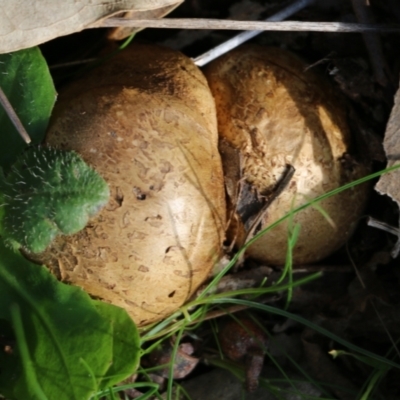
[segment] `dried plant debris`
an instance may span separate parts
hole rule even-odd
[[[165,366],[154,371],[156,376],[163,378],[168,378],[170,371],[170,365],[173,361],[173,375],[174,379],[182,379],[191,373],[200,361],[200,359],[194,355],[195,349],[194,345],[190,342],[187,341],[179,343],[174,359],[174,348],[175,344],[171,341],[165,341],[155,348],[148,356],[143,359],[143,365],[147,367],[156,367]]]
[[[391,167],[400,163],[400,90],[398,90],[395,97],[395,103],[390,116],[385,133],[384,146],[388,162],[386,167]],[[379,193],[387,195],[400,206],[400,187],[399,183],[400,179],[400,170],[395,170],[385,175],[382,175],[375,188]],[[400,249],[400,235],[393,251],[393,255],[395,258],[398,254]]]
[[[250,392],[254,392],[258,386],[258,379],[262,369],[264,360],[264,356],[268,343],[267,336],[261,327],[252,319],[247,316],[241,316],[237,319],[227,319],[221,323],[218,336],[222,352],[231,360],[236,362],[243,363],[245,368],[245,383],[246,389]]]
[[[161,5],[161,6],[154,9],[142,10],[136,10],[120,13],[115,16],[118,17],[133,19],[151,19],[162,18],[178,6],[180,5],[183,0],[178,0],[170,4],[165,1],[165,5]],[[134,28],[128,27],[116,27],[118,28],[111,29],[107,37],[112,40],[122,40],[128,37],[134,33],[140,31],[141,29]]]
[[[60,2],[53,0],[36,0],[33,7],[29,7],[24,0],[13,0],[0,3],[0,53],[6,53],[34,46],[55,38],[86,29],[98,21],[121,12],[129,10],[134,11],[136,18],[148,18],[150,11],[153,18],[156,14],[156,10],[160,10],[160,17],[180,4],[184,0],[143,0],[105,1],[101,0],[65,1],[60,8]]]

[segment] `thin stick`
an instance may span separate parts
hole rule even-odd
[[[400,24],[365,24],[353,23],[331,22],[314,22],[292,21],[273,22],[269,21],[244,21],[230,20],[208,19],[173,19],[171,18],[158,20],[156,19],[147,19],[137,20],[131,19],[111,18],[99,22],[88,27],[89,28],[100,28],[109,27],[128,26],[142,28],[186,29],[226,30],[245,30],[268,31],[303,31],[326,32],[337,32],[344,33],[359,32],[357,33],[368,32],[400,33]]]
[[[253,38],[261,33],[261,31],[255,30],[248,30],[237,35],[208,51],[193,59],[194,63],[198,66],[201,67],[224,54]],[[304,8],[316,0],[300,0],[293,3],[287,7],[275,14],[266,19],[265,21],[273,22],[282,21]]]
[[[8,116],[18,132],[26,143],[28,144],[32,141],[29,135],[25,129],[22,123],[11,104],[5,94],[1,87],[0,88],[0,104],[2,105]]]

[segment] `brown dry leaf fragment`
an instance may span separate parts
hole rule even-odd
[[[141,11],[142,10],[135,10],[124,13],[123,12],[121,16],[124,18],[135,19],[152,19],[161,18],[166,15],[174,9],[185,0],[178,0],[180,1],[174,1],[172,4],[168,4],[164,6],[160,6],[159,8]],[[112,40],[122,40],[126,38],[132,34],[141,30],[145,28],[118,27],[117,28],[111,29],[109,35],[108,33],[108,38]]]
[[[384,148],[388,162],[386,167],[391,167],[400,163],[400,89],[396,92],[394,104],[386,129],[384,141]],[[398,169],[387,174],[382,175],[375,187],[376,190],[381,194],[386,194],[400,206],[400,170]],[[398,254],[400,246],[400,236],[393,252],[395,258]]]
[[[258,386],[258,380],[263,366],[264,356],[268,344],[268,340],[267,336],[260,326],[247,316],[239,316],[239,318],[234,320],[232,319],[226,320],[221,323],[218,334],[219,343],[222,351],[229,359],[240,363],[244,363],[245,371],[245,383],[246,389],[250,392],[254,392]]]
[[[24,0],[9,0],[0,3],[0,53],[7,53],[34,46],[58,37],[77,32],[94,26],[96,22],[122,12],[132,11],[136,19],[147,18],[150,14],[154,18],[163,16],[183,2],[183,0],[103,0],[65,0],[61,3],[57,0],[36,0],[33,4],[29,4]]]
[[[173,350],[173,343],[169,342],[165,342],[151,352],[147,358],[143,359],[143,365],[151,367],[159,367],[165,365],[165,367],[158,369],[155,374],[164,378],[169,378],[170,364],[172,361],[174,362],[173,369],[173,379],[182,379],[192,372],[199,362],[199,358],[192,355],[195,350],[192,344],[187,342],[180,343],[178,347],[175,359],[172,360]]]

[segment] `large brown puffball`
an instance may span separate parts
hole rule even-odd
[[[219,132],[224,149],[228,145],[239,153],[242,181],[250,185],[250,191],[260,205],[271,195],[284,175],[288,164],[295,169],[294,176],[284,190],[268,207],[261,220],[261,228],[266,228],[292,210],[319,196],[367,174],[368,168],[353,155],[352,140],[342,99],[303,62],[293,55],[278,48],[267,48],[252,45],[241,47],[219,58],[206,68],[205,73],[216,101]],[[285,264],[290,227],[300,223],[300,234],[293,252],[293,263],[298,264],[314,262],[327,256],[344,244],[354,229],[362,211],[368,189],[366,185],[358,186],[322,201],[295,214],[290,222],[285,221],[274,228],[248,248],[247,254],[263,262],[279,265]],[[241,245],[255,216],[239,214],[235,216],[240,222],[232,225],[243,227],[233,234]],[[235,210],[246,209],[246,196],[241,196],[236,192],[229,201]],[[233,161],[232,152],[222,151],[225,173],[231,171]]]
[[[46,144],[56,148],[75,151],[107,181],[112,195],[107,205],[83,230],[73,236],[60,236],[39,258],[62,280],[81,287],[91,295],[126,309],[139,326],[167,317],[184,303],[207,277],[220,256],[225,227],[225,199],[222,167],[217,145],[218,141],[215,105],[206,81],[200,70],[186,57],[180,53],[157,46],[135,44],[73,84],[60,94],[47,135]]]

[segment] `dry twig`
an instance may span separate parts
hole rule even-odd
[[[260,34],[263,31],[255,30],[248,30],[237,35],[204,53],[194,59],[194,63],[200,67],[217,58],[242,44]],[[265,20],[272,22],[282,21],[293,15],[300,10],[313,3],[316,0],[298,0],[288,6]]]
[[[182,29],[232,30],[246,30],[269,31],[303,31],[326,32],[339,32],[344,33],[357,32],[361,33],[368,32],[400,33],[400,24],[367,24],[334,22],[313,22],[291,21],[274,22],[272,21],[242,21],[230,20],[208,19],[198,19],[194,18],[184,19],[177,19],[167,18],[159,20],[155,19],[148,19],[138,20],[118,18],[108,18],[89,27],[92,28],[102,28],[124,26],[130,27],[147,28]]]
[[[28,134],[21,121],[15,111],[4,92],[0,86],[0,103],[3,107],[16,129],[26,143],[28,144],[32,141]]]

